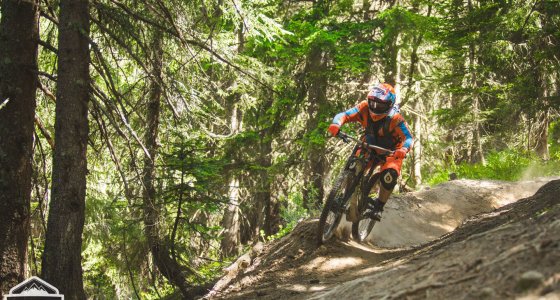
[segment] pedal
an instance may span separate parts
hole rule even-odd
[[[371,210],[368,209],[361,217],[361,219],[370,219],[373,221],[380,222],[381,220],[381,215],[383,211]]]

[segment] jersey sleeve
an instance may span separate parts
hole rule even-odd
[[[362,101],[356,106],[338,114],[333,119],[332,123],[341,126],[345,123],[350,122],[359,122],[363,124],[365,122],[364,113],[367,117],[367,101]]]
[[[390,130],[393,134],[394,138],[398,141],[396,148],[405,148],[409,151],[413,144],[413,136],[406,121],[400,114],[396,114],[393,118],[391,123]]]

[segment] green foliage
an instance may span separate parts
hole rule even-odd
[[[552,176],[560,175],[560,159],[556,159],[548,161],[540,161],[531,153],[527,153],[515,150],[506,150],[499,152],[493,152],[488,155],[486,166],[480,163],[474,164],[463,163],[445,167],[441,167],[426,180],[429,185],[435,185],[449,180],[449,175],[454,172],[458,178],[473,179],[488,179],[512,181],[537,177]]]
[[[551,161],[560,161],[560,120],[556,120],[556,121],[551,123],[549,127],[549,144],[550,148],[549,149],[550,153]]]
[[[269,241],[281,238],[291,232],[295,227],[301,220],[309,217],[309,212],[304,207],[303,195],[299,192],[286,196],[278,200],[282,203],[280,214],[285,225],[280,225],[278,232],[265,238],[267,239]],[[264,231],[261,231],[261,237],[265,237],[264,235]]]
[[[225,198],[221,194],[209,192],[214,190],[222,184],[220,175],[226,163],[218,156],[209,156],[208,151],[212,146],[209,139],[202,135],[189,139],[185,139],[180,132],[173,132],[178,140],[167,145],[168,150],[163,155],[163,166],[162,189],[161,194],[164,202],[169,203],[169,208],[175,210],[184,210],[184,214],[191,215],[201,212],[208,214],[219,213]],[[204,223],[187,221],[181,223],[185,230],[180,232],[196,235],[208,239],[216,239],[216,233],[219,227]]]
[[[303,218],[308,217],[308,211],[303,207],[304,201],[302,193],[297,192],[297,193],[289,195],[284,200],[280,199],[283,204],[280,214],[282,218],[287,224],[292,224],[285,227],[292,227]]]
[[[232,263],[232,261],[227,259],[222,261],[214,260],[210,260],[205,264],[201,265],[197,270],[198,279],[204,282],[210,282],[223,274],[223,269]]]
[[[414,34],[423,33],[426,38],[431,39],[436,37],[432,35],[438,25],[440,25],[441,20],[439,18],[427,16],[413,11],[405,7],[397,5],[390,9],[385,10],[378,15],[377,19],[382,22],[385,33],[385,39],[389,39],[395,34],[399,32],[405,32],[408,34]]]
[[[369,42],[356,42],[354,43],[349,43],[347,46],[346,51],[342,51],[336,52],[335,57],[335,68],[340,72],[347,72],[351,74],[360,74],[367,71],[370,66],[370,61],[369,54],[371,53],[371,49],[375,47],[373,43]]]
[[[317,128],[308,131],[308,133],[304,137],[303,141],[305,146],[308,147],[309,151],[313,151],[317,149],[322,149],[326,143],[326,136],[327,138],[326,131],[331,122],[320,122]]]
[[[399,64],[403,111],[421,115],[422,161],[430,163],[422,170],[431,185],[446,181],[452,171],[460,178],[514,180],[533,176],[558,175],[560,156],[560,121],[551,122],[549,130],[550,161],[544,162],[519,148],[530,148],[539,114],[548,108],[554,120],[560,107],[555,89],[558,81],[559,1],[474,1],[470,8],[465,1],[402,1],[382,11],[370,11],[371,3],[351,1],[312,1],[246,0],[229,2],[168,0],[164,1],[98,1],[91,4],[92,76],[91,128],[89,140],[86,225],[84,231],[83,267],[86,293],[93,298],[122,299],[136,298],[134,285],[141,299],[159,299],[177,292],[155,269],[145,240],[143,226],[142,187],[144,152],[139,142],[147,133],[146,115],[153,64],[151,37],[156,29],[165,29],[163,50],[162,99],[156,176],[157,208],[161,213],[161,237],[173,250],[178,261],[195,269],[198,275],[188,279],[194,283],[211,281],[229,261],[221,259],[220,236],[229,180],[235,175],[240,181],[242,227],[252,223],[255,194],[262,191],[262,182],[269,183],[271,196],[281,202],[277,232],[266,239],[278,239],[291,231],[301,219],[317,214],[314,207],[305,208],[301,190],[305,188],[312,199],[320,193],[312,186],[306,186],[308,162],[315,157],[326,164],[332,178],[342,169],[347,149],[327,138],[326,130],[335,114],[352,106],[371,80],[385,78],[387,70]],[[48,198],[52,152],[38,130],[34,162],[33,220],[34,272],[39,270],[44,235],[41,203]],[[41,84],[56,95],[57,54],[44,46],[39,48],[38,60]],[[41,5],[40,41],[57,48],[57,25],[45,18],[45,13],[58,13],[57,1]],[[36,114],[54,137],[54,101],[39,92]],[[469,160],[474,125],[479,126],[487,165],[464,163]],[[319,77],[325,82],[325,103],[310,103],[310,80]],[[309,59],[319,52],[327,67],[318,71],[309,69]],[[239,133],[231,127],[233,109],[238,112]],[[356,132],[360,126],[355,123],[345,125],[345,132]],[[472,99],[478,99],[479,108],[475,117]],[[245,235],[244,242],[258,237]],[[416,58],[416,70],[409,69]]]

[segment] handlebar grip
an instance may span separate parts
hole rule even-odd
[[[341,131],[339,131],[337,135],[337,137],[338,137],[344,141],[345,143],[349,143],[350,142],[348,138],[348,135],[347,135]]]

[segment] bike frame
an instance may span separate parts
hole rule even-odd
[[[334,186],[329,193],[319,219],[318,232],[318,242],[321,244],[332,236],[347,208],[353,208],[353,220],[348,220],[352,222],[352,235],[356,234],[361,240],[359,227],[363,219],[361,215],[364,203],[363,199],[373,187],[378,179],[380,172],[374,172],[377,166],[385,160],[385,156],[392,155],[394,151],[370,144],[340,131],[337,136],[347,143],[351,141],[356,142],[354,149],[345,164],[343,172],[337,178]],[[356,194],[357,199],[348,202],[358,187],[360,185],[359,194]],[[369,222],[367,230],[368,235],[374,223]],[[358,149],[362,149],[360,155],[356,155]]]
[[[360,162],[362,169],[356,175],[354,179],[350,184],[348,192],[352,194],[358,185],[362,185],[361,190],[367,194],[375,184],[378,178],[379,172],[374,172],[378,165],[385,160],[382,154],[387,154],[387,156],[393,155],[394,151],[385,148],[370,144],[364,141],[341,131],[336,135],[348,144],[351,141],[356,142],[358,146],[360,146],[369,153],[369,157],[367,159]],[[363,203],[361,199],[368,195],[360,195],[357,209],[361,211]],[[362,159],[362,158],[355,156],[356,149],[350,154],[358,161]],[[378,160],[372,164],[368,170],[369,162]],[[385,152],[381,154],[374,150]],[[349,168],[348,164],[345,168]],[[352,195],[348,195],[349,198]]]

